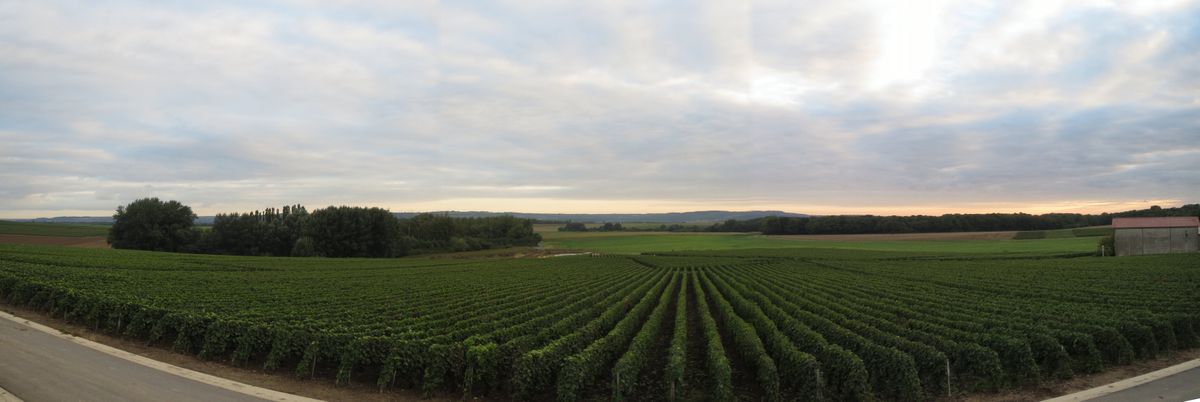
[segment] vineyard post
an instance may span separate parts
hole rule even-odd
[[[389,385],[389,386],[394,387],[395,385],[396,380],[397,376],[396,370],[393,369],[391,375],[391,379]],[[391,363],[388,364],[397,364],[393,362]],[[382,394],[382,390],[381,388],[381,392]]]
[[[310,378],[315,378],[315,369],[319,355],[316,351],[314,351],[314,355],[311,367]]]
[[[615,372],[613,379],[613,385],[614,394],[617,398],[615,399],[621,399],[620,390],[620,372]]]
[[[950,368],[949,359],[946,359],[946,374],[947,378],[946,382],[947,382],[946,386],[947,390],[947,397],[951,397],[951,373]]]

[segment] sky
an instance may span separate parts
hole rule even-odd
[[[380,206],[395,211],[475,210],[578,213],[773,209],[812,214],[934,214],[958,212],[1099,212],[1200,202],[1200,0],[1024,1],[682,1],[414,0],[114,1],[0,0],[0,217],[102,216],[140,197],[180,200],[202,215],[291,204]]]

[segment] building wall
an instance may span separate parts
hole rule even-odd
[[[1171,234],[1171,228],[1144,228],[1142,231],[1142,254],[1165,254],[1171,252],[1171,244],[1170,240]]]
[[[1197,252],[1200,251],[1200,229],[1196,228],[1173,228],[1171,235],[1171,253]]]
[[[1116,229],[1114,239],[1117,256],[1142,255],[1142,229],[1131,228],[1129,229]]]
[[[1115,233],[1115,251],[1117,256],[1195,252],[1200,251],[1200,235],[1197,228],[1185,227],[1187,228],[1139,228],[1117,229]]]

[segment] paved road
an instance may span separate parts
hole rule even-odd
[[[1200,367],[1192,369],[1118,392],[1089,400],[1089,402],[1127,402],[1150,401],[1173,402],[1200,399]]]
[[[34,329],[20,322],[0,317],[0,387],[27,402],[52,401],[221,401],[266,401],[255,397],[189,379],[119,358]]]

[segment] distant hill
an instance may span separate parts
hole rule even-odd
[[[722,222],[730,219],[745,220],[771,216],[794,217],[806,217],[810,215],[776,211],[715,211],[627,214],[572,214],[466,211],[443,211],[431,212],[438,214],[447,214],[452,217],[487,217],[509,215],[520,218],[559,222],[568,221],[590,223],[618,222],[673,223],[700,222]],[[68,216],[62,217],[23,219],[7,219],[10,221],[21,222],[79,224],[112,224],[113,220],[111,216],[91,217]],[[198,216],[194,223],[198,225],[209,225],[213,223],[214,216]],[[410,218],[420,212],[398,212],[394,215],[400,218]]]
[[[17,222],[40,223],[82,224],[99,224],[110,225],[114,222],[112,216],[96,217],[65,216],[63,217],[44,218],[22,219],[5,219],[6,221]]]
[[[543,213],[499,212],[473,211],[441,211],[432,213],[446,214],[452,217],[485,217],[509,215],[520,218],[560,222],[568,221],[589,223],[618,222],[673,223],[698,222],[719,222],[731,219],[742,220],[760,218],[770,216],[799,217],[806,217],[810,215],[776,211],[703,211],[660,213],[618,214],[565,214]],[[401,212],[394,214],[401,218],[407,218],[419,214],[415,212]]]
[[[568,214],[472,211],[438,211],[429,213],[447,214],[452,217],[484,217],[510,215],[520,218],[557,222],[603,223],[607,222],[620,223],[634,222],[655,223],[721,222],[732,219],[742,221],[772,216],[789,217],[811,217],[816,215],[799,214],[773,210],[745,211],[731,211],[712,210],[705,211],[629,214]],[[1101,216],[1116,216],[1120,217],[1139,216],[1193,216],[1200,215],[1200,204],[1187,204],[1179,207],[1162,208],[1157,206],[1151,208],[1113,213],[1097,214]],[[1,219],[6,221],[19,222],[81,224],[98,224],[111,225],[113,221],[111,216],[88,217],[84,216],[65,216],[61,217],[24,219]],[[194,223],[198,225],[212,225],[214,216],[199,216]],[[420,214],[419,212],[396,212],[396,217],[407,218]]]
[[[40,223],[67,224],[82,224],[105,225],[110,225],[114,222],[112,216],[92,217],[68,216],[62,217],[41,218],[25,219],[3,219],[6,221],[17,222]],[[199,216],[194,222],[194,224],[201,225],[211,225],[215,216]]]

